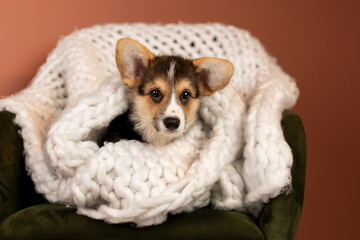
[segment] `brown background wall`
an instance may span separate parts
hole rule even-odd
[[[270,53],[275,56],[286,71],[296,78],[301,92],[300,98],[294,110],[302,117],[306,129],[308,146],[308,159],[304,208],[297,239],[356,239],[359,225],[359,155],[360,115],[359,111],[360,69],[360,1],[305,0],[301,1],[275,0],[271,1],[203,0],[160,1],[134,0],[129,1],[97,0],[23,0],[0,0],[0,96],[7,96],[25,87],[32,78],[60,37],[69,34],[75,29],[108,22],[179,22],[211,22],[216,21],[247,29],[260,39]]]

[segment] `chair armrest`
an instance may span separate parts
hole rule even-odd
[[[21,201],[20,188],[22,168],[24,168],[23,145],[22,139],[19,134],[20,128],[13,123],[15,116],[14,114],[7,111],[0,111],[0,222],[13,213],[20,209]]]
[[[260,228],[263,232],[266,239],[274,239],[278,240],[287,239],[294,239],[296,234],[299,223],[302,210],[305,182],[306,160],[306,141],[304,129],[300,118],[294,113],[289,110],[284,110],[281,123],[283,130],[285,139],[292,150],[293,156],[293,164],[291,172],[292,174],[292,189],[289,194],[285,192],[280,195],[265,205],[262,212],[257,220]]]

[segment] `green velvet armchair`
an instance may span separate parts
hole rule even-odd
[[[24,162],[22,138],[19,134],[20,128],[13,124],[14,114],[4,111],[0,112],[0,239],[168,239],[273,239],[277,240],[286,239],[294,239],[296,234],[302,210],[304,192],[306,161],[306,143],[304,130],[300,118],[293,112],[286,109],[283,113],[282,126],[285,138],[292,150],[294,161],[292,169],[292,182],[293,190],[289,193],[284,193],[267,203],[259,217],[255,219],[240,212],[215,210],[210,207],[200,209],[190,213],[169,216],[167,221],[160,225],[143,228],[135,228],[129,224],[113,225],[76,214],[76,210],[60,205],[46,203],[42,196],[35,193],[33,183],[27,175]]]

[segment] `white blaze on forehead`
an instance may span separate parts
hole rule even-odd
[[[181,117],[185,114],[184,113],[182,108],[179,104],[176,96],[174,86],[175,88],[175,84],[171,84],[172,88],[171,98],[170,99],[168,105],[165,110],[164,113],[164,118],[169,117],[176,117],[180,119],[182,121]],[[169,83],[174,83],[175,67],[175,61],[173,60],[170,64],[170,65],[168,72]]]
[[[168,71],[168,75],[169,81],[171,84],[172,86],[173,84],[171,83],[174,83],[175,69],[175,62],[174,60],[170,63],[170,67]]]
[[[180,132],[178,133],[182,133],[185,129],[185,115],[184,111],[180,105],[180,104],[177,98],[174,87],[175,87],[174,83],[175,67],[175,61],[172,61],[169,68],[168,73],[168,79],[171,84],[172,88],[171,96],[167,105],[162,115],[161,122],[160,126],[162,130],[166,131],[163,122],[164,119],[170,117],[174,118],[178,118],[180,120],[180,124],[177,130],[175,130]]]

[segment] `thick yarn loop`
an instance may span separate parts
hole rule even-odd
[[[113,223],[133,222],[140,226],[158,224],[164,221],[169,213],[188,212],[211,203],[215,208],[236,210],[249,212],[256,216],[261,209],[262,204],[290,187],[292,159],[291,151],[284,139],[280,123],[282,110],[294,106],[298,95],[298,90],[294,81],[278,67],[275,60],[269,56],[259,42],[246,31],[219,24],[170,24],[166,25],[128,24],[109,24],[80,30],[62,39],[35,76],[30,86],[17,94],[0,101],[0,109],[16,113],[15,123],[20,126],[25,148],[26,166],[38,192],[44,194],[49,201],[77,207],[78,213]],[[98,147],[96,140],[100,133],[116,116],[125,112],[128,107],[128,88],[123,85],[115,65],[115,47],[117,40],[125,37],[132,38],[144,45],[156,54],[175,54],[190,58],[209,57],[225,58],[233,63],[235,71],[230,85],[221,91],[203,99],[199,113],[201,117],[184,136],[162,147],[156,147],[149,144],[124,140]]]

